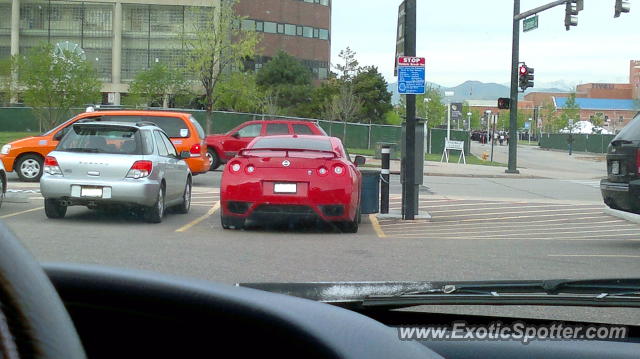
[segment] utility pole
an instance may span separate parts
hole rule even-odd
[[[418,194],[419,192],[416,180],[416,95],[410,94],[406,94],[406,140],[405,172],[403,190],[403,220],[414,220],[417,213]],[[417,19],[416,12],[416,0],[405,0],[405,18],[404,39],[404,56],[416,56],[416,23]]]
[[[517,119],[518,97],[518,82],[519,78],[518,74],[519,62],[519,45],[520,21],[514,18],[520,14],[520,0],[514,0],[514,17],[513,24],[512,47],[511,79],[510,94],[510,111],[509,134],[510,139],[508,153],[509,153],[508,164],[508,169],[504,172],[512,174],[518,174],[517,165]]]

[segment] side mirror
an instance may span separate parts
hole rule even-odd
[[[180,152],[179,158],[182,159],[187,159],[191,157],[191,153],[190,152],[185,150],[185,151]]]
[[[364,165],[366,163],[366,159],[365,157],[360,155],[356,155],[354,159],[354,165],[357,167]]]
[[[235,138],[236,138],[236,139],[240,137],[239,133],[237,132],[235,133],[234,133],[230,136]]]

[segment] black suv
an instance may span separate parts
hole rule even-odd
[[[607,178],[602,180],[600,184],[601,191],[605,204],[612,208],[632,212],[640,213],[640,113],[638,113],[630,123],[622,129],[609,145],[606,158],[607,162]]]

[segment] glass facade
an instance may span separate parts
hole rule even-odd
[[[32,48],[43,42],[55,45],[62,42],[67,41],[77,44],[84,50],[87,60],[94,64],[101,79],[106,82],[111,81],[112,67],[112,45],[113,31],[112,27],[113,5],[105,3],[58,1],[21,1],[20,12],[20,53],[25,54]],[[5,53],[1,49],[0,57]],[[7,12],[10,14],[10,4]]]
[[[20,0],[19,50],[22,55],[41,43],[55,44],[66,41],[79,45],[84,50],[86,59],[94,65],[102,81],[108,83],[112,81],[112,52],[114,32],[113,26],[115,7],[115,3],[108,2],[75,1],[61,0]],[[122,82],[130,82],[139,71],[147,69],[157,62],[173,67],[184,66],[184,34],[194,28],[194,22],[201,18],[198,8],[179,5],[163,5],[122,3],[122,25],[121,78]],[[326,40],[330,40],[330,30],[296,24],[271,22],[254,19],[244,19],[241,24],[242,29],[286,36],[294,36]],[[9,57],[11,50],[11,0],[0,0],[0,13],[3,14],[0,23],[0,59]],[[324,79],[328,71],[328,62],[303,60],[317,78]],[[254,69],[259,70],[268,58],[259,56],[253,63]],[[309,3],[330,6],[329,0],[298,0]]]

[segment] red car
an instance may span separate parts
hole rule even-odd
[[[221,164],[226,163],[237,154],[240,150],[244,148],[255,138],[259,136],[284,135],[316,135],[327,136],[326,132],[315,122],[307,121],[283,120],[261,120],[259,121],[248,121],[238,126],[225,134],[219,135],[210,135],[206,137],[207,155],[211,161],[211,170],[218,168]]]
[[[345,232],[356,233],[360,219],[360,195],[362,178],[357,166],[364,164],[365,157],[357,156],[352,163],[340,140],[336,137],[301,135],[260,137],[254,139],[250,144],[228,163],[223,172],[221,186],[221,218],[223,228],[243,229],[246,219],[269,219],[298,217],[309,218],[316,218],[335,223]]]

